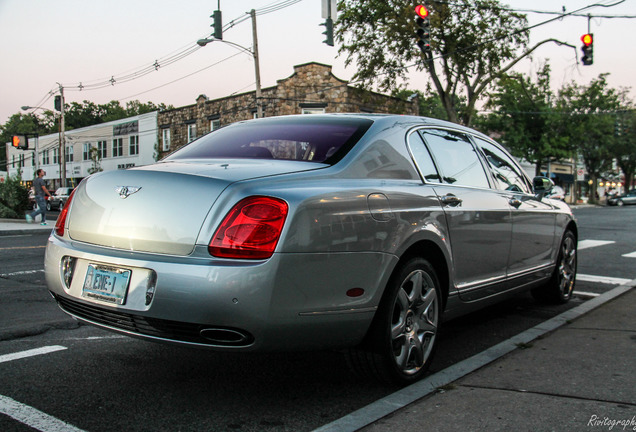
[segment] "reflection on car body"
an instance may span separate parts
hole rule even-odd
[[[84,180],[73,192],[48,242],[45,267],[48,287],[64,311],[88,323],[140,338],[231,351],[345,348],[351,363],[385,381],[407,383],[423,377],[435,350],[441,322],[527,289],[539,299],[560,302],[569,300],[575,283],[577,226],[566,203],[542,198],[551,189],[552,181],[538,176],[532,183],[509,154],[489,137],[459,125],[420,117],[350,114],[276,117],[242,122],[219,129],[187,145],[157,164],[123,171],[98,173]],[[122,199],[117,191],[124,186],[138,191]],[[95,287],[95,272],[110,283]],[[173,205],[165,208],[165,193],[173,197]]]

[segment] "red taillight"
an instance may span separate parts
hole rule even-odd
[[[257,196],[244,199],[235,205],[225,218],[215,233],[208,247],[209,253],[216,257],[246,259],[267,259],[273,254],[280,236],[288,211],[288,206],[285,201],[270,197]]]
[[[55,233],[59,236],[63,236],[65,228],[66,221],[69,208],[75,192],[75,190],[73,190],[70,195],[59,215],[56,222],[55,229]]]

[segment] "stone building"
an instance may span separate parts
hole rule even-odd
[[[418,115],[418,100],[407,101],[354,87],[333,75],[331,66],[314,62],[295,66],[294,72],[290,77],[279,80],[275,86],[262,89],[261,102],[264,117],[297,114],[335,113],[356,112],[405,114]],[[165,154],[179,148],[194,139],[222,126],[239,121],[255,118],[257,110],[255,91],[212,100],[203,95],[197,97],[196,104],[158,112],[159,144],[161,153]]]

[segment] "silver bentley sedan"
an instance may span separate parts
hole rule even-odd
[[[78,186],[68,200],[48,241],[45,261],[47,286],[63,311],[81,321],[124,334],[151,340],[230,351],[321,349],[343,349],[353,366],[384,381],[405,384],[421,378],[430,364],[443,321],[529,289],[539,301],[566,302],[571,297],[576,275],[577,225],[567,204],[545,197],[553,183],[545,177],[528,178],[513,158],[491,138],[459,125],[426,118],[391,115],[337,114],[276,117],[240,122],[209,133],[153,165],[91,175]]]

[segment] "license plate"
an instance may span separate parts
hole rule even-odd
[[[82,296],[107,302],[120,305],[124,304],[131,274],[130,270],[95,264],[89,264],[82,290]]]

